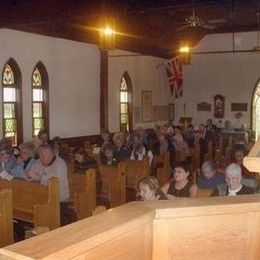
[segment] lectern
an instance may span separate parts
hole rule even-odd
[[[251,172],[255,172],[260,173],[260,139],[258,139],[258,140],[253,147],[248,155],[248,156],[245,157],[243,163],[246,168]]]

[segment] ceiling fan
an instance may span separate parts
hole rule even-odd
[[[193,0],[193,2],[192,15],[188,17],[185,18],[185,21],[182,26],[178,27],[176,31],[180,31],[190,27],[190,28],[201,27],[209,30],[213,30],[217,28],[217,24],[225,23],[227,22],[226,19],[217,19],[205,20],[196,15],[195,10],[195,0]]]

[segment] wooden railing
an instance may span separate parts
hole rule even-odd
[[[132,202],[78,222],[0,249],[0,258],[9,257],[13,259],[134,259],[180,259],[185,260],[196,259],[234,259],[238,260],[247,259],[255,260],[260,259],[260,195],[242,195],[241,196],[188,199],[176,199],[171,201],[143,202]]]

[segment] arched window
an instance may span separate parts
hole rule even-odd
[[[260,134],[260,79],[257,84],[253,94],[252,105],[252,130],[255,131],[255,139],[257,140]]]
[[[10,138],[14,146],[22,142],[23,137],[22,118],[22,113],[21,90],[21,73],[19,68],[17,64],[14,59],[10,58],[4,67],[2,74],[2,87],[3,93],[2,98],[3,98],[2,102],[3,106],[3,137]]]
[[[132,129],[132,87],[130,78],[127,72],[125,72],[122,77],[121,79],[120,86],[120,128],[121,132],[123,130],[131,131]]]
[[[32,75],[32,130],[33,136],[37,135],[40,129],[45,129],[49,134],[49,118],[48,113],[49,115],[48,104],[48,75],[44,65],[43,66],[42,62],[38,62],[36,66],[34,67]]]

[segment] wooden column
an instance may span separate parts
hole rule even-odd
[[[104,50],[100,50],[100,129],[107,129],[108,131],[108,51]]]

